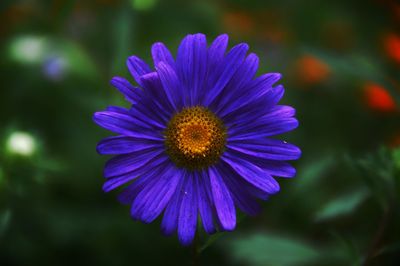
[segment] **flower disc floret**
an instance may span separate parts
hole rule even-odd
[[[222,121],[218,118],[208,109],[200,106],[185,108],[171,119],[165,132],[165,143],[167,152],[172,161],[179,167],[183,167],[189,169],[200,169],[211,165],[217,162],[224,150],[226,139],[226,131]]]

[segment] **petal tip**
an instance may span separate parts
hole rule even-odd
[[[112,186],[111,188],[110,185],[106,182],[105,182],[102,187],[103,192],[107,193],[108,192],[112,190]]]
[[[92,116],[92,119],[97,125],[102,126],[101,119],[102,115],[103,117],[103,112],[101,111],[97,111],[99,112],[95,112]]]
[[[249,49],[249,45],[246,43],[240,43],[239,45],[238,43],[238,48],[242,49],[247,51]]]
[[[235,230],[236,226],[236,220],[232,221],[231,223],[227,223],[222,225],[221,226],[224,231],[231,232]]]
[[[99,155],[103,155],[102,150],[102,144],[100,143],[98,143],[96,147],[96,151]]]
[[[192,244],[194,237],[194,235],[192,236],[178,235],[179,243],[180,241],[181,245],[186,246],[190,246]]]

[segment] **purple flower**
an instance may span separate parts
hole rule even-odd
[[[276,72],[255,77],[258,67],[258,57],[252,53],[246,56],[249,46],[244,43],[238,44],[227,52],[228,35],[220,35],[208,46],[204,34],[187,35],[179,45],[176,60],[163,43],[155,43],[151,49],[155,70],[137,56],[130,56],[127,61],[128,68],[139,87],[134,86],[123,77],[114,77],[110,83],[120,91],[131,104],[131,108],[109,107],[105,110],[94,114],[94,121],[100,126],[117,134],[101,141],[96,148],[99,153],[117,155],[106,163],[104,173],[106,180],[103,188],[106,192],[127,184],[118,198],[122,203],[131,205],[131,217],[149,224],[163,213],[161,225],[163,233],[168,235],[177,231],[180,242],[185,245],[190,244],[194,237],[199,216],[205,231],[210,234],[220,231],[233,231],[236,225],[236,207],[249,215],[255,215],[261,210],[257,199],[265,200],[280,190],[276,177],[294,177],[295,169],[285,161],[299,159],[301,152],[298,147],[271,137],[294,129],[298,126],[294,108],[278,104],[284,93],[283,85],[274,85],[282,76]]]

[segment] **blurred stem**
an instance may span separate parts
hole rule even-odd
[[[199,254],[200,256],[199,247],[199,237],[198,230],[196,230],[195,237],[192,246],[192,265],[195,266],[199,266],[200,264],[199,262],[200,260]]]
[[[374,236],[365,257],[364,264],[362,265],[366,266],[370,264],[382,245],[381,243],[383,239],[389,223],[393,208],[395,203],[393,199],[392,199],[384,210],[384,212]]]

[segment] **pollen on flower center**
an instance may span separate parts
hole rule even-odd
[[[199,169],[213,164],[217,162],[224,149],[226,138],[226,131],[222,121],[218,118],[209,110],[203,107],[195,106],[196,107],[185,108],[171,119],[165,132],[165,143],[167,151],[171,159],[177,166],[192,169]]]

